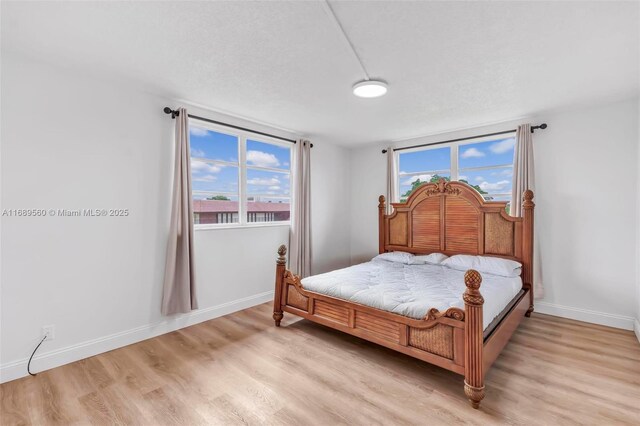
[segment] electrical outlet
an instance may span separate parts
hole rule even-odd
[[[47,340],[54,340],[55,338],[55,325],[47,325],[42,327],[42,337],[47,336]]]

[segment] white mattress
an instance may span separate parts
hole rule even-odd
[[[339,270],[304,278],[302,282],[303,287],[307,290],[354,302],[416,319],[423,319],[431,307],[443,311],[451,307],[465,308],[462,296],[466,288],[464,282],[464,272],[437,265],[410,265],[378,259]],[[482,274],[483,279],[480,290],[485,300],[483,307],[483,325],[485,329],[501,312],[522,288],[522,282],[520,277],[509,278],[487,274]]]

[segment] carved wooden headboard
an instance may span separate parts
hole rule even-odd
[[[379,196],[379,253],[390,251],[401,251],[424,254],[439,252],[449,255],[466,254],[498,256],[516,260],[523,264],[522,278],[525,285],[531,289],[532,279],[533,234],[533,191],[526,190],[523,197],[523,218],[510,217],[505,210],[506,202],[485,201],[475,189],[462,182],[447,182],[441,179],[438,183],[424,184],[414,191],[405,203],[393,203],[394,211],[391,215],[385,215],[385,197]]]

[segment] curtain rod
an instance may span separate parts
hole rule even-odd
[[[392,151],[400,151],[415,148],[427,146],[437,145],[454,142],[467,140],[499,135],[516,132],[516,128],[512,130],[509,130],[498,132],[480,135],[466,137],[460,138],[437,142],[410,146],[406,147],[396,148]],[[534,133],[534,130],[539,129],[545,129],[548,127],[546,123],[542,123],[541,125],[533,126],[531,128],[531,133]],[[383,155],[387,153],[387,149],[383,149],[382,151]]]
[[[257,134],[289,142],[295,144],[298,142],[296,140],[290,139],[267,133],[258,131],[251,129],[222,122],[205,118],[190,114],[188,114],[188,117],[210,123],[232,128],[239,130],[248,131]],[[179,110],[173,110],[169,107],[165,107],[163,111],[167,114],[171,114],[173,120],[177,116],[179,116]],[[309,146],[313,147],[313,143]]]

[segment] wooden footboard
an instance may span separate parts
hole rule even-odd
[[[276,326],[280,326],[284,311],[355,336],[441,367],[464,376],[464,390],[473,407],[477,409],[484,396],[484,376],[525,315],[529,307],[529,292],[522,293],[517,301],[488,337],[483,339],[483,298],[480,292],[481,274],[471,269],[464,275],[466,290],[463,296],[465,309],[451,308],[443,312],[433,309],[429,310],[424,319],[418,320],[348,301],[305,290],[298,277],[286,269],[286,248],[283,244],[278,251],[273,316]]]
[[[274,312],[274,319],[279,326],[284,311],[290,313],[387,347],[458,373],[464,374],[464,358],[465,310],[452,308],[443,313],[433,308],[424,320],[416,320],[359,304],[308,291],[303,288],[298,277],[285,269],[284,264],[278,263],[278,269],[276,283],[281,283],[276,289]],[[283,245],[279,250],[279,262],[284,258],[285,249]]]

